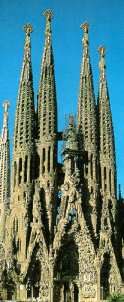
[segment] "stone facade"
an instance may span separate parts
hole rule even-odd
[[[0,264],[0,299],[7,300],[29,301],[36,300],[43,302],[97,302],[107,299],[108,295],[115,292],[120,293],[123,289],[123,238],[119,220],[122,204],[121,196],[117,204],[116,164],[115,155],[114,135],[107,82],[106,77],[105,48],[100,46],[99,51],[100,56],[99,65],[100,76],[98,101],[96,106],[93,84],[93,78],[89,52],[88,23],[80,25],[84,32],[83,39],[83,52],[80,76],[80,88],[78,104],[78,117],[76,122],[73,117],[69,115],[69,125],[62,134],[57,128],[57,106],[52,41],[51,22],[53,14],[49,9],[43,14],[46,18],[45,43],[41,69],[37,110],[35,110],[34,103],[33,78],[31,59],[31,37],[32,27],[29,23],[24,27],[25,35],[24,57],[19,88],[15,120],[12,169],[11,195],[10,189],[9,137],[8,132],[8,103],[5,103],[4,122],[0,146],[0,217],[1,221]],[[58,162],[58,144],[60,140],[64,142],[62,151],[63,163]]]

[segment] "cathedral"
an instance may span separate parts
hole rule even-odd
[[[8,119],[9,102],[5,101],[3,105],[4,109],[3,125],[0,140],[0,300],[19,301],[62,302],[94,302],[107,301],[108,296],[114,293],[124,294],[124,236],[123,232],[124,222],[124,204],[120,193],[117,199],[117,181],[114,133],[106,73],[105,49],[102,45],[99,49],[99,89],[97,103],[94,96],[93,77],[89,51],[89,27],[87,23],[82,24],[83,36],[82,42],[83,50],[80,74],[80,87],[79,91],[77,121],[71,114],[68,118],[68,125],[61,133],[57,128],[57,105],[51,23],[53,15],[52,10],[46,10],[44,14],[46,21],[44,50],[42,60],[36,109],[34,103],[33,77],[31,57],[31,37],[32,27],[29,23],[24,26],[25,36],[24,53],[17,100],[13,141],[12,172],[10,168],[10,149]],[[58,156],[58,144],[60,140],[63,145],[61,152],[63,159],[61,163]]]

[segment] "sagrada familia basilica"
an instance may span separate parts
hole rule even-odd
[[[24,54],[16,109],[13,145],[12,170],[10,174],[10,149],[8,119],[9,102],[4,102],[4,111],[3,126],[0,141],[0,300],[22,301],[59,302],[99,302],[107,299],[110,294],[124,292],[124,245],[123,241],[124,213],[123,200],[120,193],[117,199],[116,163],[114,134],[106,74],[105,47],[99,47],[99,89],[97,105],[95,100],[92,69],[90,61],[88,32],[89,28],[87,23],[82,24],[83,34],[83,51],[80,78],[80,86],[78,102],[78,112],[76,122],[72,115],[69,116],[68,125],[64,131],[60,132],[57,127],[57,104],[51,26],[52,14],[51,10],[47,10],[43,13],[46,19],[45,40],[41,69],[37,105],[36,110],[34,104],[33,78],[31,58],[31,38],[32,26],[28,24],[24,26],[25,35]],[[63,141],[62,155],[63,163],[58,161],[58,141]]]

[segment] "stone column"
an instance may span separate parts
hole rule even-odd
[[[20,287],[18,292],[19,296],[16,298],[22,301],[25,301],[27,298],[27,293],[26,288],[24,284],[20,284]]]
[[[70,285],[71,297],[71,301],[74,302],[74,284],[72,282]]]
[[[61,286],[61,290],[60,297],[61,295],[60,300],[61,298],[60,302],[64,302],[64,283],[62,287]]]
[[[44,149],[46,149],[46,153],[45,164],[45,174],[48,174],[48,146]]]
[[[17,161],[17,169],[16,182],[17,187],[19,184],[19,158]]]
[[[31,172],[30,174],[31,162],[30,164],[31,159],[29,155],[28,157],[27,170],[27,182],[30,183],[30,176]]]
[[[100,302],[100,262],[98,258],[97,257],[96,262],[97,276],[97,302]]]
[[[54,153],[54,149],[53,145],[51,145],[51,149],[50,160],[50,172],[53,172],[53,165],[54,155],[53,151]]]
[[[53,270],[54,260],[52,254],[52,250],[49,252],[51,253],[50,260],[50,279],[49,283],[50,297],[50,302],[54,302],[54,282],[53,277],[54,273]]]

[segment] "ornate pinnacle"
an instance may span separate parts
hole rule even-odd
[[[52,17],[53,17],[53,13],[52,10],[48,9],[44,11],[43,14],[47,19],[47,20],[51,21]]]
[[[30,35],[31,32],[32,34],[33,29],[31,24],[28,24],[24,25],[24,30],[26,34],[26,35]]]
[[[46,46],[50,45],[51,37],[51,20],[53,16],[53,12],[49,9],[47,11],[46,9],[43,13],[43,14],[46,18],[46,28],[45,32],[46,38],[46,43],[45,41],[46,45]]]
[[[74,116],[73,115],[69,115],[69,124],[70,126],[74,126]]]
[[[100,53],[100,58],[99,67],[102,78],[106,77],[105,76],[105,67],[106,69],[105,61],[105,47],[101,46],[98,48],[99,55]]]
[[[98,49],[100,56],[103,57],[105,56],[105,50],[106,50],[104,46],[100,46]]]
[[[80,25],[82,26],[80,26],[83,30],[84,31],[84,35],[82,41],[84,49],[84,57],[88,57],[88,43],[89,45],[88,36],[88,32],[89,26],[87,22],[84,23]]]
[[[32,33],[33,29],[31,24],[27,24],[25,25],[24,26],[24,30],[26,35],[25,39],[24,54],[24,58],[25,62],[29,62],[30,60],[30,46],[31,48],[30,43],[30,33]]]
[[[3,125],[3,129],[6,128],[7,128],[8,120],[8,109],[10,105],[9,101],[7,100],[5,100],[3,104],[4,112]],[[4,137],[4,131],[3,133],[3,139]]]
[[[8,112],[8,107],[9,109],[10,104],[8,100],[5,100],[3,104],[4,110],[4,112]]]
[[[89,25],[86,21],[85,23],[81,24],[80,27],[81,28],[83,29],[85,33],[88,33]]]

